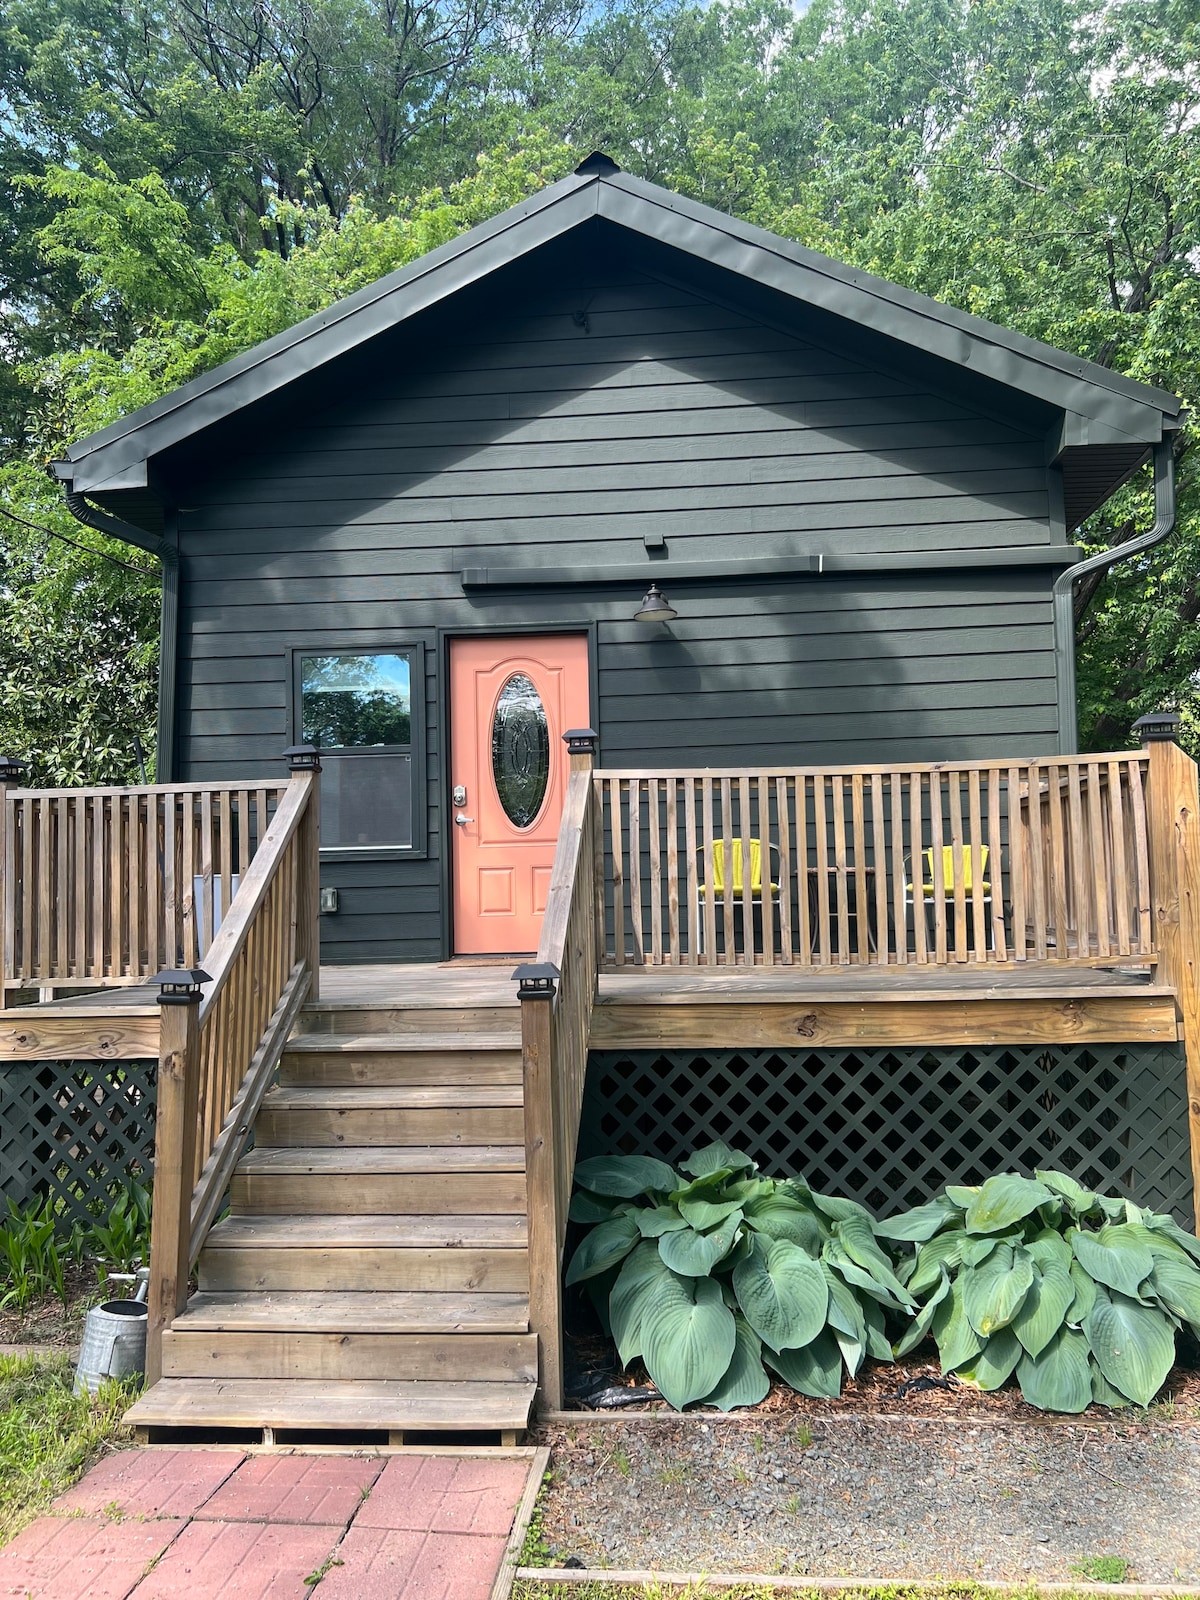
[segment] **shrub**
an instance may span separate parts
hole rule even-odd
[[[839,1395],[843,1368],[853,1376],[866,1358],[893,1359],[885,1328],[886,1312],[911,1315],[916,1304],[896,1276],[869,1214],[855,1202],[815,1194],[801,1181],[763,1178],[751,1158],[718,1142],[701,1149],[680,1164],[685,1178],[659,1160],[642,1156],[597,1158],[579,1163],[570,1216],[592,1226],[570,1261],[566,1283],[588,1282],[609,1325],[624,1366],[639,1355],[662,1396],[678,1409],[700,1399],[723,1410],[759,1402],[770,1389],[764,1363],[798,1391],[819,1398]]]
[[[1062,1173],[1040,1170],[1032,1180],[1013,1174],[996,1175],[977,1188],[950,1186],[934,1201],[877,1225],[879,1236],[913,1247],[897,1273],[910,1295],[924,1301],[895,1353],[901,1357],[931,1332],[938,1345],[942,1369],[987,1391],[999,1388],[1014,1372],[1025,1400],[1039,1409],[1078,1413],[1094,1400],[1102,1405],[1150,1404],[1174,1364],[1176,1332],[1186,1324],[1200,1334],[1200,1243],[1169,1218],[1120,1199],[1095,1194]]]

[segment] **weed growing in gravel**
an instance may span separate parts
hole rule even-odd
[[[545,1567],[551,1559],[551,1552],[544,1533],[545,1506],[540,1494],[531,1515],[518,1561],[519,1566],[539,1568]],[[542,1493],[553,1483],[554,1472],[549,1469],[544,1474],[542,1482]]]
[[[631,1464],[629,1456],[622,1446],[616,1445],[613,1450],[610,1458],[617,1471],[627,1479],[631,1473]]]
[[[665,1486],[681,1483],[687,1480],[692,1475],[692,1466],[688,1463],[678,1463],[662,1468],[657,1475],[660,1482]]]
[[[798,1448],[805,1450],[811,1447],[814,1441],[814,1437],[811,1429],[807,1424],[801,1423],[793,1432],[791,1436],[792,1441]]]
[[[1109,1556],[1085,1557],[1072,1567],[1073,1575],[1091,1582],[1111,1584],[1123,1583],[1129,1581],[1129,1562],[1122,1556]]]
[[[739,1464],[735,1463],[731,1470],[731,1477],[736,1483],[744,1485],[751,1481],[751,1476],[747,1470]]]

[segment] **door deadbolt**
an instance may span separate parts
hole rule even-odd
[[[461,785],[456,785],[452,791],[452,804],[458,807],[465,805],[467,801],[467,791],[465,786]]]

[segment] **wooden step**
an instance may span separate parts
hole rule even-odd
[[[527,1203],[522,1146],[353,1147],[340,1145],[332,1147],[255,1148],[244,1156],[232,1179],[230,1201],[232,1212],[265,1215],[340,1213],[401,1214],[523,1214]]]
[[[341,1333],[349,1329],[362,1333],[415,1334],[520,1334],[528,1331],[528,1303],[524,1294],[478,1293],[365,1292],[321,1293],[299,1291],[288,1293],[198,1293],[191,1298],[184,1313],[174,1319],[173,1328],[178,1331]]]
[[[386,1334],[351,1332],[205,1332],[176,1327],[162,1335],[162,1377],[217,1377],[227,1379],[318,1379],[331,1382],[365,1379],[437,1379],[529,1382],[537,1379],[537,1339],[535,1334]]]
[[[532,1382],[378,1380],[332,1383],[314,1380],[226,1380],[214,1378],[165,1378],[151,1387],[126,1414],[125,1421],[135,1427],[215,1428],[374,1431],[519,1431],[525,1429],[536,1388]]]
[[[200,1257],[198,1271],[201,1290],[312,1291],[395,1290],[529,1292],[525,1218],[514,1216],[430,1217],[414,1216],[231,1216],[212,1230]]]
[[[317,1034],[387,1034],[412,1036],[458,1034],[466,1036],[487,1035],[509,1039],[520,1034],[520,1015],[515,996],[511,1005],[469,1007],[458,1004],[438,1005],[436,983],[430,983],[428,995],[419,1006],[389,1006],[379,1003],[355,1005],[317,1003],[303,1007],[297,1019],[295,1037]]]
[[[256,1142],[269,1146],[405,1146],[521,1144],[524,1139],[521,1086],[500,1084],[490,1087],[452,1086],[402,1086],[362,1088],[279,1088],[266,1095],[256,1125]]]
[[[435,1034],[421,1035],[316,1033],[296,1035],[290,1040],[280,1065],[280,1083],[287,1085],[335,1086],[340,1085],[456,1085],[520,1084],[523,1078],[520,1036]]]

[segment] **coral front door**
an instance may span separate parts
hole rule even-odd
[[[453,946],[455,954],[524,954],[536,951],[550,881],[569,768],[563,733],[590,724],[587,642],[584,636],[458,639],[451,642],[451,823],[453,858]]]

